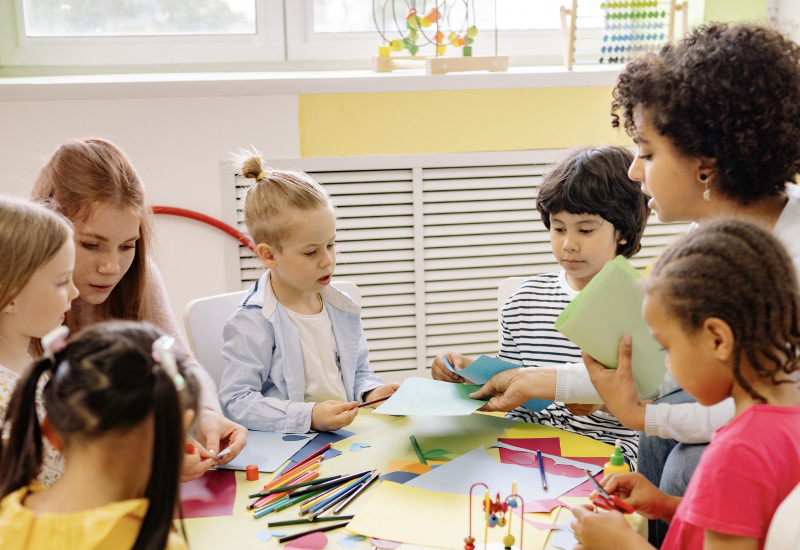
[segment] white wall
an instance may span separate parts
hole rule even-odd
[[[44,159],[65,139],[100,135],[114,142],[128,154],[144,181],[152,204],[175,206],[198,211],[219,219],[223,218],[220,163],[233,149],[255,145],[269,158],[295,158],[299,156],[298,109],[297,95],[220,96],[212,97],[143,97],[93,99],[5,100],[0,94],[0,192],[26,196]],[[165,278],[173,307],[180,319],[185,303],[194,298],[238,289],[236,282],[228,280],[224,257],[237,242],[216,229],[188,219],[159,215],[157,219],[157,256]]]

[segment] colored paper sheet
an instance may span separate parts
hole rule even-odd
[[[332,444],[344,439],[351,437],[355,433],[343,429],[332,432],[318,432],[315,437],[311,440],[291,457],[288,463],[281,471],[281,473],[291,468],[304,459],[327,444]],[[322,453],[323,460],[327,460],[341,454],[341,451],[332,448]]]
[[[432,492],[390,482],[382,482],[347,527],[349,531],[373,537],[428,547],[462,550],[469,522],[470,496]],[[472,533],[476,540],[476,547],[484,542],[481,512],[483,489],[479,487],[476,491],[477,498],[472,498]],[[542,550],[549,532],[528,527],[524,531],[522,550]],[[488,529],[489,543],[501,543],[508,530],[501,528]],[[512,520],[511,531],[517,540],[515,546],[520,544],[520,528],[522,524],[516,515]],[[533,514],[531,520],[553,523],[550,515]],[[489,485],[493,493],[505,494],[502,488]]]
[[[519,460],[511,460],[517,452],[526,452],[535,458],[537,450],[542,450],[544,466],[546,473],[571,477],[585,478],[584,469],[596,473],[602,470],[602,465],[599,466],[593,462],[572,459],[560,456],[560,454],[548,453],[539,446],[540,439],[520,439],[510,440],[506,438],[500,438],[497,443],[491,446],[500,448],[501,462],[520,464]],[[538,460],[521,465],[528,467],[538,469]]]
[[[584,479],[547,474],[548,490],[544,489],[539,475],[531,475],[530,468],[513,464],[498,463],[482,446],[409,481],[405,484],[429,491],[460,494],[469,494],[472,485],[481,482],[491,487],[511,487],[516,483],[519,495],[527,502],[541,499],[556,498],[582,483]]]
[[[618,348],[623,336],[629,333],[632,337],[632,371],[641,397],[653,396],[666,373],[665,353],[650,333],[642,315],[644,292],[637,284],[641,276],[624,257],[618,256],[614,260],[607,262],[601,270],[560,314],[555,323],[555,328],[575,344],[599,362],[609,368],[616,368],[618,364]]]
[[[255,431],[251,430],[248,434],[247,444],[240,454],[227,464],[216,467],[222,469],[245,470],[247,465],[256,464],[261,472],[274,472],[285,462],[310,441],[316,437],[318,433],[296,434],[289,434]]]
[[[514,439],[534,439],[546,437],[550,438],[555,437],[559,438],[561,446],[561,455],[565,457],[609,457],[614,450],[613,446],[594,439],[548,426],[523,422],[515,422],[505,434],[505,438]]]
[[[493,376],[498,373],[507,370],[522,367],[520,365],[484,355],[481,355],[472,363],[463,369],[458,371],[448,365],[451,371],[474,384],[483,385]],[[539,412],[554,402],[553,400],[541,399],[532,399],[523,404],[524,407],[534,412]]]
[[[233,514],[233,508],[236,495],[236,487],[235,472],[228,470],[212,470],[197,479],[180,484],[180,497],[183,510],[184,518],[198,518],[220,516],[229,516]]]
[[[405,380],[397,391],[380,407],[374,410],[374,414],[409,416],[415,415],[430,416],[451,416],[468,415],[484,405],[485,401],[470,399],[469,394],[477,390],[478,386],[451,383],[416,377],[412,377]]]

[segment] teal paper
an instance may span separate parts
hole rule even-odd
[[[412,377],[405,380],[397,391],[385,402],[374,410],[373,414],[381,414],[403,416],[419,415],[424,416],[451,416],[468,415],[484,405],[486,401],[470,399],[469,394],[477,390],[479,386],[457,384],[416,377]]]
[[[618,364],[619,343],[625,334],[632,335],[632,371],[641,398],[653,396],[666,373],[665,353],[651,335],[642,315],[644,292],[637,283],[641,276],[623,256],[617,256],[614,260],[607,262],[603,268],[560,314],[555,324],[555,328],[585,352],[608,368],[616,368]]]
[[[502,360],[497,358],[481,355],[472,363],[463,369],[457,371],[451,368],[452,371],[467,380],[475,384],[483,385],[493,376],[498,373],[507,370],[522,367],[520,365]],[[553,400],[541,399],[531,399],[523,404],[524,407],[534,412],[541,411],[554,402]]]

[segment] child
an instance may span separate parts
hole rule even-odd
[[[5,549],[58,547],[62,544],[88,549],[115,548],[186,548],[184,541],[170,532],[177,499],[179,471],[184,450],[184,427],[194,416],[196,383],[169,348],[169,341],[159,348],[153,344],[164,334],[149,324],[119,321],[96,324],[76,335],[63,349],[39,361],[16,389],[10,408],[11,437],[0,458],[0,546]],[[41,459],[42,432],[65,455],[67,465],[63,475],[52,487],[46,489],[32,482]],[[47,416],[40,428],[33,404],[34,394],[42,376],[48,377],[43,393]]]
[[[75,264],[75,284],[81,292],[66,320],[72,332],[100,321],[116,319],[139,320],[151,322],[175,338],[187,349],[170,307],[162,279],[150,256],[153,235],[151,215],[142,181],[125,153],[109,141],[97,138],[67,141],[59,146],[41,170],[32,190],[33,200],[50,199],[75,226],[76,257]],[[228,462],[238,454],[246,443],[246,430],[222,416],[216,394],[216,388],[208,373],[190,356],[186,364],[201,386],[199,412],[193,435],[199,440],[191,442],[200,452],[188,455],[182,477],[184,481],[200,476],[212,466]],[[212,458],[218,449],[230,447],[232,451],[217,461]]]
[[[505,304],[501,315],[502,339],[499,358],[531,368],[510,370],[496,376],[473,397],[490,395],[493,382],[504,377],[515,377],[515,383],[530,393],[520,400],[515,398],[514,388],[492,398],[486,409],[509,410],[533,397],[555,399],[555,403],[537,414],[520,407],[508,414],[509,418],[550,425],[597,439],[613,445],[617,439],[621,440],[623,453],[634,460],[637,452],[636,433],[625,428],[612,416],[594,406],[566,405],[562,403],[602,403],[588,383],[590,396],[585,400],[581,394],[587,392],[574,385],[575,373],[582,371],[579,348],[554,329],[554,323],[560,313],[606,263],[619,254],[629,257],[638,252],[648,213],[646,198],[636,183],[628,178],[627,170],[633,156],[627,149],[607,146],[577,149],[555,165],[545,176],[538,193],[537,206],[544,224],[549,229],[553,253],[562,271],[533,276],[524,282]],[[432,376],[439,380],[461,381],[444,366],[441,356],[432,363]],[[471,360],[449,352],[456,369],[469,364]]]
[[[693,231],[667,250],[644,281],[646,292],[643,313],[654,337],[668,352],[667,366],[678,383],[702,405],[711,405],[731,396],[735,404],[735,418],[714,433],[683,498],[662,493],[641,474],[614,475],[602,481],[605,489],[635,507],[643,515],[671,521],[662,549],[763,548],[772,513],[800,480],[800,389],[797,385],[800,368],[800,298],[795,270],[783,246],[768,232],[743,220],[714,221]],[[584,548],[642,548],[647,543],[629,528],[620,513],[595,514],[583,508],[575,509],[574,531]],[[628,369],[631,347],[624,343],[619,347]]]
[[[79,294],[72,281],[75,253],[70,222],[62,216],[38,204],[10,197],[0,197],[0,275],[0,380],[0,423],[5,418],[9,400],[19,378],[29,371],[32,361],[29,351],[33,340],[40,338],[62,323],[72,301]],[[45,444],[44,460],[38,479],[45,485],[51,485],[63,469],[63,457],[49,445]],[[7,424],[2,431],[3,437],[8,437]],[[41,402],[37,399],[37,407],[42,415]]]
[[[253,286],[225,327],[222,355],[227,365],[221,381],[219,398],[226,415],[250,429],[294,433],[337,430],[351,423],[357,412],[356,403],[389,395],[400,386],[396,383],[385,385],[369,368],[367,342],[361,326],[360,306],[330,285],[336,262],[335,253],[336,221],[334,207],[327,192],[305,173],[266,169],[260,156],[251,156],[242,163],[242,174],[257,181],[247,192],[244,209],[245,221],[259,257],[268,269]]]

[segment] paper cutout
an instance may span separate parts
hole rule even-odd
[[[296,440],[284,440],[285,434],[272,432],[266,432],[250,430],[248,434],[247,443],[242,452],[230,462],[224,465],[217,466],[217,468],[237,470],[245,470],[247,465],[254,464],[258,466],[260,472],[274,472],[285,462],[309,441],[318,435],[314,433],[303,434]]]
[[[315,438],[310,441],[290,458],[289,464],[280,473],[292,467],[300,461],[329,443],[332,444],[355,435],[354,433],[343,429],[332,432],[318,432]],[[323,460],[327,460],[341,454],[341,451],[331,448],[323,454]]]
[[[347,530],[375,537],[421,546],[457,550],[463,550],[469,503],[469,496],[431,492],[390,482],[383,482],[376,489],[348,525]],[[535,550],[543,548],[548,533],[526,528],[524,539],[525,550]],[[504,529],[489,529],[489,542],[501,543],[508,531]],[[473,498],[473,514],[474,528],[478,529],[482,500]],[[519,542],[519,532],[522,522],[515,520],[512,524],[512,533]],[[548,515],[534,514],[532,519],[546,522],[551,521]]]
[[[548,513],[560,506],[564,506],[571,508],[563,502],[557,499],[544,499],[524,503],[524,513]]]
[[[373,411],[374,414],[409,416],[413,415],[432,416],[449,416],[468,415],[484,405],[485,401],[469,399],[469,394],[477,390],[477,386],[458,384],[416,377],[411,377],[406,379],[397,391],[382,405]]]
[[[307,436],[303,435],[293,434],[286,434],[281,438],[285,441],[305,441],[308,439]]]
[[[337,543],[342,546],[349,548],[355,548],[358,541],[365,540],[366,537],[359,535],[349,535],[351,536],[342,537],[337,539]]]
[[[260,531],[256,534],[256,538],[260,541],[265,542],[269,541],[273,537],[282,537],[287,533],[284,531]]]
[[[577,477],[582,477],[586,474],[578,475],[573,470],[577,470],[582,473],[582,469],[587,469],[595,474],[602,470],[602,466],[598,466],[595,464],[570,459],[547,453],[542,453],[542,456],[552,460],[554,464],[545,463],[545,473],[562,476]],[[500,441],[490,445],[490,447],[504,448],[520,452],[525,452],[535,455],[536,450],[516,446]],[[538,469],[538,460],[531,465]],[[531,442],[536,440],[527,440]],[[569,469],[563,467],[565,466],[569,467]]]
[[[505,361],[497,358],[482,355],[462,370],[457,370],[447,363],[444,363],[451,371],[474,384],[482,385],[486,383],[493,375],[506,370],[518,368],[522,366],[517,364]],[[553,403],[553,400],[543,399],[532,399],[521,405],[533,412],[541,411]]]
[[[589,355],[608,368],[617,368],[619,344],[625,334],[632,335],[632,372],[641,397],[645,398],[653,395],[666,374],[665,360],[666,353],[651,335],[642,315],[644,292],[637,284],[642,275],[622,256],[618,256],[613,260],[608,262],[560,314],[555,323],[555,328]]]
[[[328,542],[328,539],[324,532],[315,532],[287,542],[284,547],[287,548],[296,548],[302,550],[320,550],[326,546]]]
[[[564,431],[554,427],[524,422],[514,422],[502,440],[512,444],[511,439],[532,440],[544,438],[559,438],[561,453],[551,453],[566,457],[609,457],[614,450],[613,446],[591,438],[574,433]],[[525,447],[525,445],[515,443],[519,446]]]
[[[391,481],[396,483],[403,484],[419,476],[421,474],[405,471],[393,471],[395,472],[390,472],[381,476],[381,481]]]
[[[510,487],[517,482],[518,494],[522,495],[526,502],[539,499],[556,497],[583,483],[583,479],[548,474],[548,491],[544,490],[539,477],[530,475],[530,469],[520,465],[498,463],[494,458],[488,455],[483,447],[479,447],[406,483],[406,485],[431,491],[469,495],[470,488],[474,483],[482,482],[491,487]]]
[[[449,454],[452,452],[442,449],[432,449],[423,453],[426,460],[428,460]]]
[[[180,497],[183,509],[184,518],[198,518],[220,516],[232,516],[236,494],[236,487],[235,472],[229,471],[212,469],[199,478],[191,481],[180,484]]]
[[[350,447],[350,451],[355,452],[360,452],[363,448],[367,448],[371,446],[370,444],[366,443],[352,443]]]
[[[370,538],[371,542],[374,546],[383,550],[390,550],[398,547],[403,543],[381,539],[375,538]]]
[[[400,471],[421,474],[425,473],[437,466],[445,463],[445,461],[430,461],[426,464],[423,464],[417,461],[405,461],[389,460],[387,471],[389,472]]]

